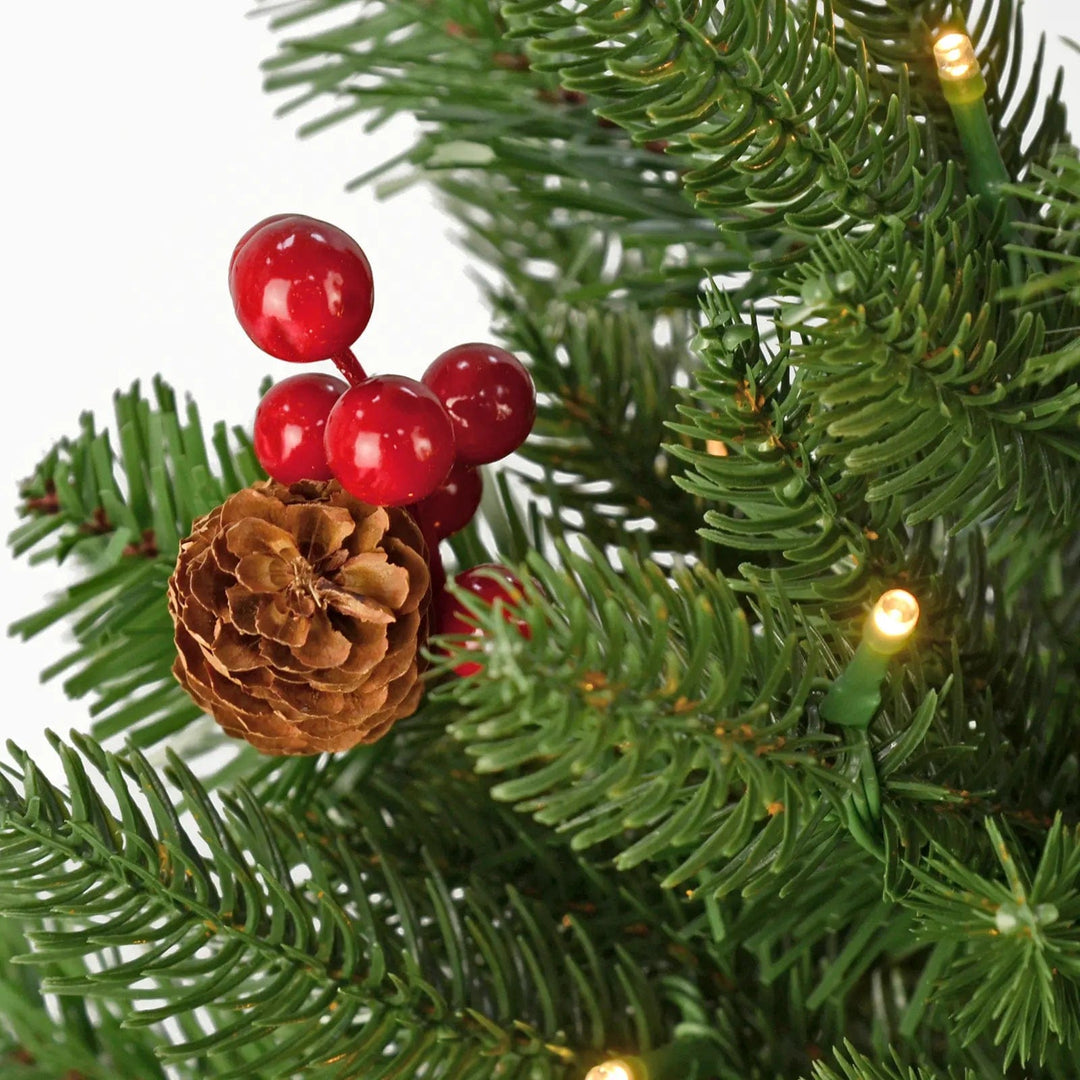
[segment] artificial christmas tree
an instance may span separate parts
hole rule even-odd
[[[67,781],[59,785],[16,748],[0,779],[0,1008],[11,1076],[503,1078],[578,1080],[928,1080],[950,1076],[1070,1080],[1080,1074],[1080,550],[1074,520],[1080,473],[1079,167],[1058,97],[1021,58],[1018,5],[921,0],[319,1],[274,12],[287,37],[268,67],[270,88],[334,100],[323,123],[411,110],[423,125],[413,150],[363,177],[391,188],[421,176],[439,186],[471,249],[495,271],[488,290],[503,348],[523,360],[539,393],[535,428],[464,529],[412,526],[440,590],[438,544],[462,583],[436,597],[446,633],[431,639],[423,700],[376,741],[338,754],[266,756],[226,740],[176,683],[167,583],[192,524],[221,562],[245,557],[209,537],[212,516],[262,479],[247,433],[204,429],[164,385],[119,395],[112,438],[93,425],[52,451],[22,492],[27,513],[15,550],[83,557],[84,580],[18,629],[27,634],[69,616],[78,647],[55,666],[73,695],[92,695],[93,735],[54,740]]]

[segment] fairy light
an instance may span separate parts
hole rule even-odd
[[[625,1053],[596,1065],[585,1075],[584,1080],[682,1080],[691,1075],[701,1076],[712,1075],[719,1067],[717,1046],[712,1040],[696,1036],[683,1036],[668,1044],[642,1051],[640,1055]]]
[[[993,218],[1004,201],[1006,214],[1002,237],[1007,243],[1016,243],[1018,239],[1012,223],[1022,218],[1022,211],[1015,197],[1003,193],[1002,188],[1012,180],[1005,165],[985,101],[987,83],[970,37],[961,31],[950,29],[939,36],[933,47],[942,93],[952,112],[966,161],[969,192],[978,195],[987,218]],[[1023,258],[1016,250],[1007,252],[1010,279],[1014,286],[1020,286],[1026,275]]]
[[[916,597],[904,589],[891,589],[881,595],[864,623],[862,638],[853,658],[833,684],[821,705],[821,712],[825,719],[834,724],[865,729],[869,724],[880,703],[881,685],[887,672],[891,657],[901,650],[910,639],[919,620],[920,610]]]
[[[981,102],[987,87],[972,41],[967,34],[957,31],[948,31],[938,38],[934,45],[933,50],[943,94],[952,108],[974,105]]]
[[[934,54],[941,80],[962,81],[980,72],[980,68],[971,39],[966,34],[959,32],[949,32],[940,37],[934,44]]]
[[[631,1066],[624,1060],[614,1059],[595,1066],[586,1075],[585,1080],[637,1080]]]
[[[864,638],[870,648],[885,655],[891,655],[902,648],[913,632],[918,621],[920,612],[918,601],[911,593],[901,589],[888,590],[881,596],[872,610]]]

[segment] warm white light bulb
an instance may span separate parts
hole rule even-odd
[[[634,1075],[625,1062],[617,1060],[611,1060],[594,1067],[586,1075],[585,1080],[634,1080]]]
[[[980,72],[980,68],[971,39],[965,34],[958,32],[949,32],[940,37],[934,46],[934,53],[941,78],[954,81],[961,81],[972,77]]]
[[[910,593],[901,589],[894,589],[886,592],[879,599],[873,610],[872,616],[875,629],[885,638],[895,641],[908,637],[914,629],[919,617],[919,606],[915,597]]]

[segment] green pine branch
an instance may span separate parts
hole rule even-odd
[[[798,256],[796,242],[827,226],[843,229],[891,213],[908,218],[933,196],[940,171],[929,161],[908,105],[906,79],[895,93],[883,94],[872,84],[864,53],[851,65],[836,52],[831,8],[820,17],[789,3],[761,4],[755,0],[687,5],[612,0],[587,6],[551,4],[543,0],[520,0],[503,6],[511,26],[528,44],[537,69],[558,72],[567,87],[596,97],[600,113],[629,130],[636,140],[670,139],[672,153],[690,168],[681,178],[702,212],[715,217],[728,234],[747,234],[762,244],[778,231],[785,239],[772,256]]]
[[[0,919],[0,1069],[9,1080],[54,1080],[61,1075],[69,1080],[114,1080],[118,1076],[166,1080],[166,1075],[153,1053],[153,1046],[138,1034],[123,1028],[115,1009],[74,998],[63,998],[54,1012],[42,987],[43,972],[15,960],[29,951],[29,944],[19,923],[13,919]],[[45,976],[71,973],[79,966],[77,960],[56,960],[45,969]]]
[[[640,310],[610,310],[597,305],[571,307],[554,302],[539,315],[504,301],[504,336],[510,346],[526,353],[531,359],[530,370],[540,395],[537,422],[519,454],[543,470],[541,475],[519,472],[537,497],[550,499],[551,509],[545,515],[546,528],[559,534],[582,533],[601,546],[631,545],[638,536],[646,550],[686,554],[702,547],[696,533],[702,507],[680,489],[673,473],[673,462],[664,449],[665,424],[677,397],[676,379],[692,362],[683,346],[685,319],[672,315],[672,340],[667,344],[656,343],[653,318]]]
[[[127,1025],[156,1030],[170,1017],[187,1017],[188,1038],[157,1047],[166,1062],[233,1054],[229,1075],[287,1074],[318,1064],[328,1077],[366,1074],[393,1045],[399,1066],[443,1076],[471,1075],[483,1060],[548,1078],[580,1072],[579,1056],[618,1040],[649,1041],[678,1002],[654,981],[672,963],[651,937],[619,932],[649,912],[646,882],[618,894],[582,865],[575,870],[546,856],[539,837],[508,826],[508,815],[492,814],[484,789],[455,787],[452,798],[415,767],[394,770],[386,760],[364,790],[329,807],[310,804],[300,822],[259,802],[243,785],[217,802],[173,753],[165,774],[176,795],[136,751],[119,758],[80,737],[77,750],[56,741],[71,795],[65,794],[13,747],[21,775],[2,779],[0,909],[10,915],[57,924],[29,931],[35,965],[77,958],[89,961],[81,974],[51,974],[42,984],[48,992],[122,1003]],[[596,921],[573,915],[576,898],[596,896],[596,888],[611,890],[604,915]],[[663,934],[677,932],[680,912],[669,905],[672,925]],[[192,817],[182,820],[180,796]]]
[[[1080,248],[1077,243],[1076,223],[1080,210],[1080,164],[1075,147],[1061,147],[1045,167],[1033,167],[1025,183],[1009,186],[1008,192],[1030,207],[1039,220],[1028,222],[1016,250],[1022,255],[1038,258],[1046,270],[1011,288],[1007,294],[1048,319],[1052,328],[1050,341],[1058,349],[1042,366],[1039,377],[1045,382],[1067,378],[1076,358],[1075,331],[1080,322]]]
[[[944,958],[936,996],[949,1003],[954,1021],[970,1042],[992,1029],[995,1043],[1004,1045],[1006,1066],[1013,1059],[1043,1061],[1051,1040],[1075,1061],[1080,1055],[1080,829],[1066,829],[1059,814],[1047,837],[1035,869],[1026,866],[1017,846],[1008,842],[990,818],[985,824],[1005,881],[982,876],[940,848],[915,873],[921,886],[907,900],[919,917],[919,937],[937,943]]]
[[[483,671],[467,679],[435,683],[434,698],[459,711],[448,729],[465,744],[479,772],[500,777],[491,793],[550,827],[577,851],[602,842],[617,846],[616,869],[651,862],[669,887],[690,881],[701,895],[783,890],[800,877],[809,851],[841,845],[851,824],[844,809],[856,763],[840,737],[816,721],[817,692],[839,671],[852,649],[822,613],[754,597],[755,628],[729,585],[702,567],[665,576],[659,567],[623,553],[616,565],[586,543],[584,556],[563,551],[561,572],[534,558],[528,565],[538,581],[525,610],[532,633],[527,642],[495,612],[475,609],[487,637]],[[954,656],[946,649],[891,684],[872,735],[889,811],[884,824],[888,888],[903,891],[905,875],[897,853],[952,834],[987,811],[937,760],[968,733],[969,713],[948,703]],[[1002,761],[1008,754],[988,738],[980,746],[977,762]],[[453,651],[436,665],[435,675],[473,653]],[[922,587],[931,619],[935,613],[933,583]],[[944,592],[940,599],[943,619],[951,599]]]
[[[933,54],[933,42],[944,27],[964,29],[972,36],[988,85],[987,98],[993,129],[1009,175],[1019,179],[1034,166],[1046,163],[1066,137],[1065,111],[1062,104],[1060,75],[1044,101],[1045,35],[1041,36],[1035,57],[1029,64],[1024,54],[1025,30],[1021,4],[1014,0],[993,0],[959,9],[949,0],[918,0],[902,9],[887,3],[862,0],[833,0],[832,6],[846,33],[836,35],[836,48],[847,64],[857,65],[863,52],[869,59],[872,80],[878,82],[884,92],[899,90],[901,77],[906,78],[917,112],[933,120],[923,130],[936,147],[934,160],[962,160],[961,147],[942,94]]]
[[[841,238],[801,275],[801,291],[812,298],[782,313],[785,323],[805,338],[797,360],[806,368],[806,395],[820,404],[809,422],[822,456],[841,456],[847,474],[864,484],[873,527],[886,529],[898,520],[910,528],[936,518],[954,535],[976,523],[988,525],[992,557],[1004,558],[1023,532],[1037,531],[1059,542],[1072,514],[1071,464],[1080,458],[1080,439],[1074,421],[1080,390],[1042,385],[1044,326],[1034,315],[1017,318],[996,296],[1003,283],[1001,261],[980,251],[961,215],[953,215],[947,228],[928,226],[914,244],[895,229],[889,243],[879,236],[873,256]],[[838,267],[847,275],[840,288],[829,288]]]
[[[817,693],[834,679],[852,654],[864,612],[848,600],[849,632],[820,604],[791,605],[784,597],[752,592],[750,610],[726,582],[702,567],[670,574],[625,552],[614,565],[586,542],[582,556],[561,551],[562,571],[535,557],[527,563],[537,580],[525,611],[533,635],[526,641],[495,612],[475,608],[487,638],[483,673],[433,684],[433,697],[450,710],[450,729],[475,759],[478,771],[500,775],[492,795],[532,814],[577,849],[608,841],[619,847],[616,868],[651,861],[670,886],[691,880],[702,894],[785,888],[813,844],[837,845],[851,823],[842,812],[855,762],[837,733],[816,721]],[[990,602],[992,575],[972,576],[982,549],[973,537],[968,551],[955,545],[941,564],[928,561],[905,582],[922,597],[926,627],[899,665],[869,734],[885,802],[883,832],[885,885],[898,895],[912,884],[903,862],[934,841],[981,868],[992,856],[971,829],[989,814],[1003,815],[1040,843],[1056,808],[1069,807],[1078,793],[1075,744],[1070,735],[1078,674],[1050,653],[1050,638],[1036,616],[1011,616],[1000,597]],[[436,663],[435,677],[471,654],[454,652]]]
[[[825,844],[814,881],[801,878],[806,907],[766,896],[704,905],[658,887],[648,874],[633,871],[614,882],[599,866],[571,857],[511,811],[493,807],[485,784],[464,780],[448,743],[425,757],[391,739],[354,755],[351,789],[308,788],[305,805],[270,806],[243,786],[213,798],[174,754],[160,777],[138,753],[116,756],[81,737],[74,748],[53,740],[64,766],[70,797],[14,749],[19,768],[5,770],[0,817],[0,909],[27,922],[33,964],[46,967],[43,992],[119,1017],[183,1075],[195,1063],[209,1075],[281,1077],[308,1067],[329,1078],[372,1074],[392,1048],[395,1067],[446,1078],[517,1069],[528,1076],[576,1077],[614,1045],[648,1050],[680,1023],[712,1041],[724,1078],[807,1070],[819,1047],[875,1023],[865,987],[880,967],[901,999],[915,986],[910,927],[888,916],[873,877],[831,856]],[[762,902],[774,907],[765,939],[755,908]],[[161,1028],[169,1018],[179,1023],[182,1040]],[[935,1038],[932,1027],[919,1036],[927,1053]],[[847,921],[868,904],[872,918]],[[903,1012],[889,994],[894,1025]],[[778,1023],[781,1001],[792,1011]]]
[[[798,376],[789,333],[780,325],[774,345],[765,340],[759,320],[744,321],[728,297],[714,291],[706,302],[707,324],[696,342],[706,361],[694,380],[693,403],[677,407],[683,421],[669,425],[686,441],[669,446],[670,452],[693,467],[677,481],[707,505],[702,533],[706,539],[739,554],[742,576],[767,585],[770,580],[791,599],[813,599],[828,588],[834,596],[852,597],[873,567],[872,550],[884,552],[879,561],[887,563],[891,538],[873,534],[868,516],[859,498],[860,484],[846,473],[840,458],[816,455],[802,385],[805,379]]]
[[[813,1080],[977,1080],[977,1073],[966,1068],[961,1072],[950,1070],[943,1072],[933,1068],[911,1067],[905,1068],[901,1062],[885,1063],[870,1058],[858,1052],[848,1044],[839,1056],[834,1067],[823,1062],[814,1064]]]
[[[93,734],[102,740],[124,733],[138,746],[149,746],[184,729],[202,714],[173,679],[171,669],[175,654],[172,623],[164,603],[164,588],[175,563],[181,537],[189,534],[192,522],[232,493],[265,476],[255,458],[248,437],[240,428],[228,433],[223,423],[214,424],[208,440],[195,404],[189,400],[182,413],[173,390],[158,377],[152,401],[143,396],[138,385],[115,395],[115,430],[99,431],[92,416],[84,415],[78,437],[59,441],[21,488],[25,520],[8,538],[15,555],[29,554],[31,562],[77,560],[81,578],[34,613],[15,621],[9,631],[27,640],[62,620],[69,621],[76,644],[42,674],[45,679],[64,675],[64,691],[73,698],[92,697]]]
[[[515,223],[544,221],[549,244],[584,224],[635,234],[631,246],[662,246],[664,235],[680,235],[695,225],[694,209],[682,198],[677,175],[664,161],[661,147],[636,147],[619,128],[602,124],[580,94],[564,94],[556,77],[531,69],[527,58],[507,37],[507,27],[496,6],[484,0],[455,0],[435,5],[418,0],[370,4],[341,0],[316,6],[296,5],[285,15],[271,14],[271,28],[289,29],[277,56],[265,64],[267,90],[292,94],[281,113],[325,100],[329,112],[301,126],[301,134],[314,134],[329,125],[362,115],[374,126],[399,112],[413,113],[422,125],[415,145],[398,157],[378,164],[353,181],[352,186],[379,180],[386,192],[422,177],[433,181],[454,197],[483,210],[490,210],[509,191],[516,202]],[[310,16],[332,10],[341,12],[341,26],[304,35],[294,30]],[[515,231],[504,231],[500,240],[515,248]],[[621,167],[612,170],[613,156]]]
[[[699,342],[706,359],[695,394],[698,404],[680,410],[691,422],[672,426],[698,445],[671,449],[694,467],[683,483],[697,496],[726,506],[706,512],[706,537],[727,547],[765,551],[787,588],[812,591],[818,574],[829,570],[839,595],[849,595],[875,564],[895,562],[913,534],[930,522],[943,522],[949,536],[983,525],[995,563],[1017,555],[1009,570],[1010,588],[1038,569],[1025,540],[1035,531],[1057,546],[1069,536],[1075,496],[1071,470],[1080,453],[1075,417],[1080,390],[1060,377],[1066,366],[1060,354],[1044,352],[1045,324],[1030,311],[1019,317],[1000,296],[1002,263],[981,247],[971,207],[967,215],[926,223],[914,243],[901,227],[877,231],[867,240],[823,240],[789,281],[797,298],[777,311],[776,345],[763,344],[761,327],[742,318],[723,296],[711,300],[710,321]],[[1080,351],[1069,348],[1068,370],[1080,361]]]
[[[225,496],[263,477],[248,440],[240,428],[228,433],[223,423],[214,424],[209,444],[194,401],[188,400],[182,413],[173,390],[160,378],[154,379],[154,401],[144,398],[137,383],[126,393],[118,391],[114,398],[116,426],[114,434],[97,430],[93,415],[83,414],[79,436],[59,441],[20,489],[28,522],[12,534],[9,541],[18,556],[37,546],[33,561],[62,560],[74,550],[104,567],[116,566],[126,554],[175,560],[181,537],[188,535],[191,521],[219,504]],[[38,545],[59,530],[53,546],[43,550]]]

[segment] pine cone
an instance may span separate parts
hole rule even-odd
[[[421,532],[405,510],[370,506],[350,496],[337,482],[306,481],[287,486],[269,480],[242,491],[194,523],[191,536],[182,543],[168,592],[178,654],[173,670],[183,687],[231,736],[243,738],[267,754],[308,754],[342,750],[380,738],[395,721],[416,711],[422,693],[418,652],[426,632],[430,579]]]

